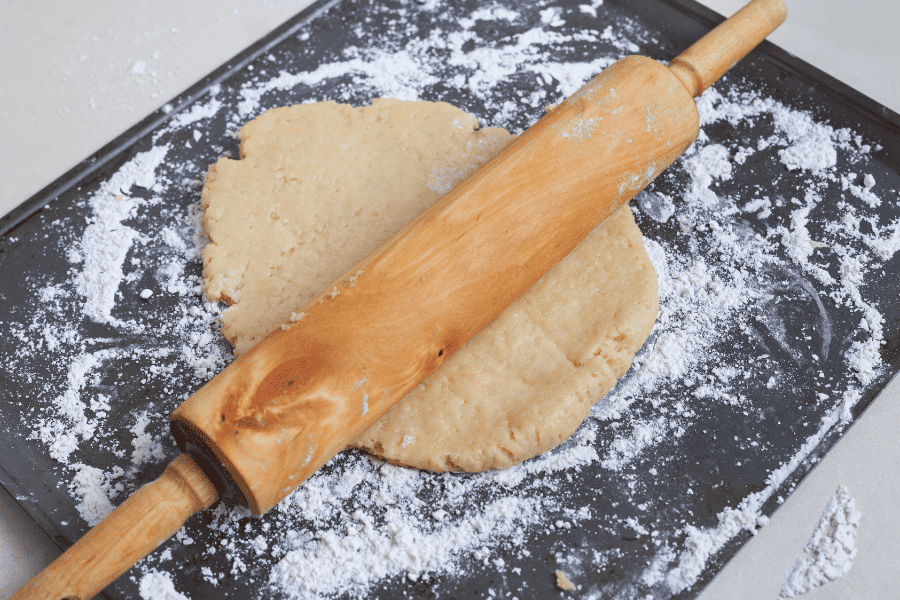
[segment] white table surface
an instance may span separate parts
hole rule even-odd
[[[162,0],[122,3],[106,0],[67,2],[4,0],[0,7],[0,115],[5,139],[0,147],[3,185],[0,190],[0,214],[6,213],[106,143],[304,7],[309,0]],[[740,551],[702,594],[701,600],[776,598],[785,577],[838,485],[847,486],[862,515],[857,543],[858,555],[848,576],[805,595],[809,600],[847,598],[900,598],[900,475],[900,381],[894,381],[783,505],[765,528]],[[900,52],[896,41],[900,26],[900,3],[890,0],[788,0],[789,18],[770,40],[900,113]],[[0,489],[0,600],[4,600],[59,553],[52,543],[6,492]],[[744,0],[700,0],[722,14],[733,14]],[[138,77],[128,72],[136,61],[146,62],[147,76]]]

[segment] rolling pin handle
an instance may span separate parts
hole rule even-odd
[[[160,478],[140,488],[121,505],[14,595],[11,600],[89,600],[177,531],[191,515],[212,505],[218,497],[216,489],[193,459],[183,453],[171,463]]]
[[[732,16],[723,22],[671,61],[668,66],[669,70],[678,77],[694,98],[698,96],[721,77],[729,69],[758,45],[786,19],[787,11],[784,0],[752,0]]]

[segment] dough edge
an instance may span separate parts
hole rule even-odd
[[[651,331],[658,311],[656,276],[628,206],[617,212],[520,299],[351,444],[389,462],[434,471],[480,471],[508,467],[549,450],[568,438],[587,416],[593,403],[601,399],[627,370],[634,355]],[[207,217],[219,210],[216,220],[228,219],[216,204],[212,190],[227,184],[231,169],[266,148],[264,137],[276,125],[268,121],[289,111],[327,105],[338,111],[406,107],[417,110],[435,103],[376,100],[371,107],[356,109],[331,102],[272,110],[244,126],[241,131],[241,160],[213,164],[202,198]],[[227,267],[209,276],[206,267],[222,252],[204,251],[204,269],[210,298],[238,305],[244,283],[234,268]],[[582,303],[572,308],[572,296],[594,287],[608,294],[595,293],[602,301]],[[601,311],[610,316],[603,324],[579,316],[576,323],[566,322],[565,315],[583,315]],[[473,117],[454,107],[460,118],[478,128]],[[234,327],[225,326],[230,341],[235,340]],[[578,271],[591,273],[593,278],[577,279]],[[565,313],[553,320],[545,318],[548,313]],[[560,331],[567,332],[574,338],[560,340]],[[221,236],[208,228],[212,240]],[[520,356],[508,351],[520,347]],[[306,302],[293,307],[298,312]]]

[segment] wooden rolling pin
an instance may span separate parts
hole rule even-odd
[[[786,10],[783,0],[754,0],[672,61],[668,68],[651,59],[631,55],[602,72],[305,307],[306,317],[275,333],[235,361],[181,405],[171,416],[172,431],[182,453],[157,481],[144,486],[15,595],[14,599],[89,599],[180,528],[188,516],[222,498],[248,506],[255,515],[264,514],[363,431],[561,260],[590,232],[670,165],[695,139],[700,128],[694,99],[785,20]]]

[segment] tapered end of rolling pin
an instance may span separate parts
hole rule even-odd
[[[736,13],[711,31],[670,62],[669,68],[682,82],[693,97],[697,97],[783,23],[787,15],[786,5],[783,0],[753,0]]]
[[[191,515],[210,506],[218,497],[217,491],[195,462],[185,453],[170,463],[159,479],[140,488],[130,497],[68,550],[21,589],[11,600],[87,600],[95,595],[177,531]]]

